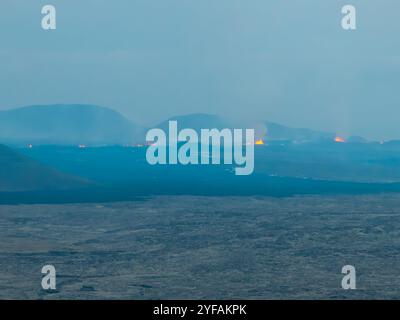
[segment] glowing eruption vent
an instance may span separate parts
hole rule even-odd
[[[264,141],[261,139],[257,140],[256,139],[255,145],[264,145]]]
[[[341,137],[336,137],[335,140],[335,142],[342,143],[346,142],[345,141],[345,139]]]

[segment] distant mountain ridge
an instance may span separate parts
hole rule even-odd
[[[144,144],[146,131],[143,127],[136,125],[119,113],[111,109],[93,105],[61,105],[37,105],[8,110],[0,111],[0,143],[11,145],[87,145],[91,146],[114,145],[127,145]],[[256,133],[256,139],[262,139],[272,141],[315,142],[332,141],[337,137],[335,133],[325,132],[302,128],[295,128],[272,122],[262,122],[258,124],[250,125],[238,122],[233,122],[217,115],[200,113],[174,116],[154,126],[153,128],[160,128],[168,132],[169,121],[174,120],[178,122],[178,129],[191,128],[198,132],[202,129],[247,128],[254,128]],[[347,137],[345,141],[354,142],[366,142],[362,137]]]
[[[336,133],[313,130],[305,128],[295,128],[272,122],[267,121],[261,124],[245,125],[246,124],[236,122],[234,123],[217,115],[197,113],[172,117],[167,120],[160,123],[156,127],[168,131],[168,122],[173,120],[178,122],[178,129],[191,128],[198,132],[202,129],[213,129],[236,128],[240,129],[251,128],[255,129],[256,136],[257,140],[261,138],[267,141],[282,141],[305,142],[335,141]],[[346,137],[346,141],[351,142],[365,142],[364,138],[355,136]]]
[[[91,105],[34,105],[10,110],[0,111],[0,142],[15,145],[38,144],[76,145],[80,144],[89,145],[97,145],[130,144],[138,142],[143,134],[141,128],[131,122],[120,114],[108,108]]]
[[[333,141],[337,137],[336,133],[320,131],[303,128],[295,128],[282,125],[277,123],[271,122],[266,122],[265,124],[267,129],[266,140],[285,140],[301,142],[312,142],[329,141]],[[346,141],[351,142],[365,142],[364,138],[357,136],[349,136],[351,137],[346,137]]]
[[[269,140],[286,140],[297,141],[299,140],[304,141],[327,140],[332,140],[336,137],[334,133],[323,132],[302,128],[295,128],[289,127],[279,124],[272,122],[266,122],[267,132],[266,138]]]

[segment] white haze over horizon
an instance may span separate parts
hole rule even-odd
[[[288,0],[276,1],[254,0],[108,0],[54,0],[47,2],[40,0],[1,0],[0,5],[0,110],[34,104],[92,104],[110,107],[135,122],[144,125],[153,125],[176,115],[199,113],[217,114],[230,119],[250,122],[271,121],[290,126],[333,132],[345,135],[360,135],[370,139],[400,139],[400,43],[398,39],[400,28],[400,2],[395,0]],[[357,31],[347,32],[341,29],[341,6],[352,3],[357,9]],[[50,3],[57,7],[57,31],[43,31],[40,26],[42,6]]]

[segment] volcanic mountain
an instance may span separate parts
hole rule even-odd
[[[108,108],[91,105],[37,105],[15,109],[0,111],[0,141],[6,144],[17,145],[38,144],[42,145],[46,144],[63,145],[119,145],[130,144],[142,141],[144,136],[140,127],[132,123],[122,115]]]

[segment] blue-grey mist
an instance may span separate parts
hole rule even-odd
[[[198,112],[217,114],[233,119],[252,121],[269,120],[292,126],[360,135],[373,139],[400,139],[399,119],[400,115],[400,43],[398,39],[400,28],[400,2],[396,0],[288,0],[276,1],[254,0],[51,0],[1,0],[0,5],[0,110],[35,104],[86,103],[111,107],[141,125],[153,125],[171,116]],[[57,31],[45,31],[41,29],[41,7],[51,3],[57,8]],[[357,8],[357,31],[344,31],[341,27],[341,7],[351,3]]]

